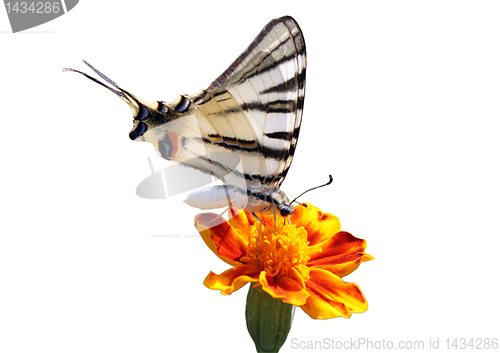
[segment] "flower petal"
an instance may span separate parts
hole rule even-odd
[[[295,279],[290,277],[281,277],[276,281],[273,276],[271,276],[264,271],[260,273],[259,281],[262,286],[263,290],[274,298],[282,299],[283,302],[298,306],[304,305],[309,295],[305,288],[301,286],[299,282]]]
[[[373,257],[364,253],[367,245],[366,241],[355,237],[351,234],[347,232],[342,231],[335,234],[335,235],[321,243],[317,244],[323,251],[310,255],[310,261],[309,259],[307,266],[311,268],[321,268],[329,271],[340,277],[343,277],[351,273],[358,268],[361,262],[372,260]]]
[[[234,267],[218,275],[212,272],[211,271],[204,281],[204,285],[210,289],[221,290],[221,294],[228,295],[244,286],[247,282],[257,282],[259,275],[259,269],[253,266],[245,265]]]
[[[229,211],[231,216],[229,220],[229,224],[230,224],[236,229],[240,229],[246,231],[256,222],[256,219],[249,213],[243,210],[231,209]]]
[[[298,227],[303,226],[308,233],[308,240],[311,247],[329,238],[340,231],[341,227],[338,217],[328,213],[324,213],[316,207],[305,203],[303,203],[295,207],[294,212],[290,217],[290,221]]]
[[[220,258],[227,263],[233,266],[238,265],[241,258],[246,255],[247,251],[248,239],[243,237],[226,221],[219,215],[212,213],[204,213],[196,216],[195,219],[195,226],[199,232],[208,247]]]
[[[337,276],[328,271],[314,268],[310,270],[310,278],[306,285],[307,289],[310,294],[305,305],[300,307],[313,319],[327,319],[341,316],[349,318],[352,312],[359,313],[367,310],[368,306],[367,302],[358,286],[353,283],[346,283]]]

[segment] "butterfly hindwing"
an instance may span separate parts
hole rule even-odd
[[[198,191],[199,200],[222,199],[221,193],[229,191],[239,200],[248,198],[250,203],[264,203],[260,208],[239,206],[256,212],[265,211],[275,204],[284,215],[293,212],[285,195],[279,188],[287,173],[293,157],[301,124],[305,85],[306,53],[304,40],[298,24],[290,17],[283,17],[269,22],[258,36],[233,64],[206,89],[191,95],[182,95],[176,101],[168,103],[164,102],[147,103],[124,90],[111,80],[87,63],[104,81],[100,81],[82,72],[70,69],[65,70],[78,72],[112,91],[128,104],[134,114],[134,126],[129,135],[132,140],[151,142],[162,157],[213,175],[224,182],[226,188],[211,189],[209,197]]]

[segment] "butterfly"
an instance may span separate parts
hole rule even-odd
[[[151,142],[163,158],[167,159],[212,175],[223,181],[224,185],[218,185],[196,190],[189,195],[184,202],[201,209],[221,208],[228,204],[235,208],[257,214],[276,214],[276,208],[284,218],[294,212],[291,203],[280,187],[289,170],[295,152],[301,124],[304,101],[306,66],[306,47],[300,27],[292,17],[286,16],[270,21],[244,52],[231,64],[229,68],[205,89],[190,95],[181,95],[173,102],[158,101],[153,103],[145,102],[122,88],[88,63],[84,61],[103,81],[99,80],[80,71],[71,69],[62,70],[77,72],[112,91],[122,99],[132,110],[135,125],[129,135],[131,140]]]

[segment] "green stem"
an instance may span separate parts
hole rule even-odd
[[[253,288],[251,284],[247,297],[246,312],[246,318],[247,328],[255,344],[257,352],[267,353],[274,352],[278,352],[284,343],[291,328],[292,314],[293,305],[285,303],[280,299],[276,299],[263,291],[262,287]]]

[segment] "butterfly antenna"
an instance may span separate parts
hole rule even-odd
[[[141,104],[144,105],[144,102],[142,102],[136,97],[132,95],[128,92],[121,88],[113,81],[94,67],[84,60],[82,61],[104,81],[101,81],[81,71],[69,68],[63,68],[62,71],[65,72],[75,72],[84,76],[96,83],[106,88],[114,93],[122,99],[129,107],[134,115],[134,117],[138,114]]]
[[[126,101],[130,101],[130,99],[122,91],[118,85],[106,76],[100,72],[84,60],[82,61],[87,65],[96,73],[108,83],[111,85],[107,85],[91,76],[81,71],[69,68],[63,68],[62,71],[65,72],[75,72],[80,74],[84,76],[98,84],[106,88],[114,93]]]
[[[305,194],[310,191],[326,186],[330,185],[333,181],[332,175],[329,175],[329,181],[326,183],[322,185],[314,187],[305,191],[290,202],[291,205],[294,201],[295,203],[297,199]]]

